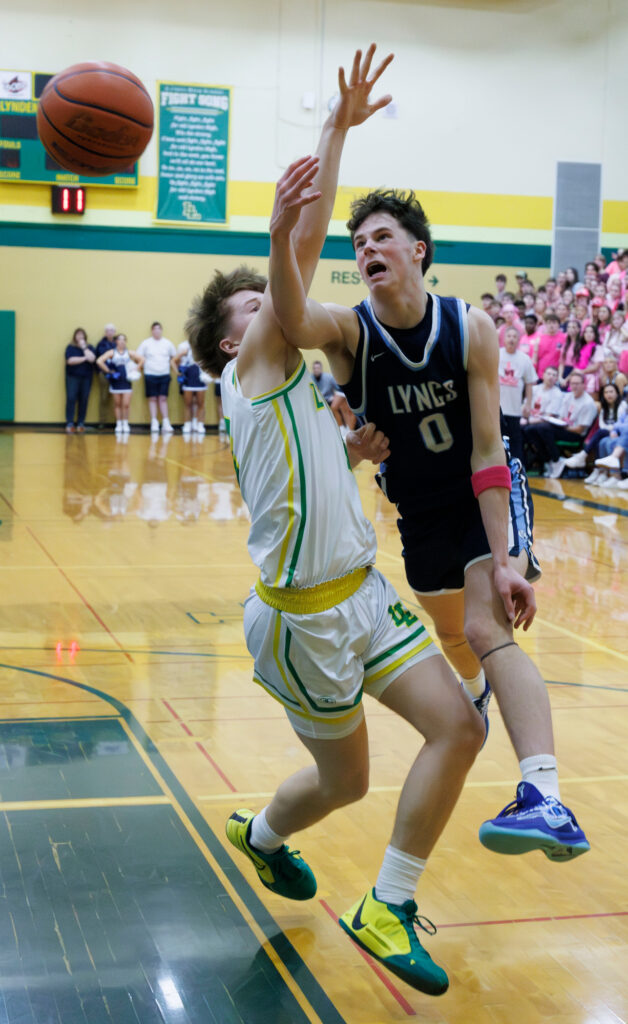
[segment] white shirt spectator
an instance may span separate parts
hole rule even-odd
[[[566,394],[564,397],[560,415],[565,421],[567,428],[573,428],[581,426],[590,427],[593,422],[596,418],[598,410],[595,402],[588,393],[585,392],[577,398],[571,393]]]
[[[533,386],[531,414],[534,417],[554,416],[559,418],[565,395],[557,385],[547,388],[542,382]]]
[[[170,359],[177,355],[175,347],[171,341],[163,336],[158,339],[150,336],[138,346],[137,353],[145,359],[143,370],[145,376],[163,376],[170,375]]]
[[[520,416],[522,411],[523,391],[524,384],[531,384],[537,381],[537,375],[532,362],[528,355],[517,350],[511,354],[504,348],[500,348],[499,359],[500,404],[504,416]]]

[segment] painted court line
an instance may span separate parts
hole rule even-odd
[[[237,792],[236,788],[231,782],[200,741],[196,741],[196,746],[199,750],[212,766],[216,772],[231,791],[232,794]],[[171,715],[175,718],[188,736],[193,737],[193,733],[176,712],[170,703],[166,700],[162,698],[162,702]]]
[[[531,493],[542,497],[561,502],[570,501],[574,502],[585,507],[617,514],[621,516],[628,516],[628,508],[605,504],[571,495],[559,494],[550,493],[540,488],[534,487],[530,487]]]
[[[614,650],[606,645],[590,639],[567,628],[549,621],[541,618],[537,614],[536,621],[541,624],[557,631],[587,646],[591,647],[625,662],[628,662],[628,654]]]
[[[28,526],[25,528],[44,553],[50,560],[77,595],[102,628],[107,632],[120,650],[129,661],[133,663],[133,658],[128,652],[124,650],[123,646],[117,638],[75,585],[69,578],[63,569]]]
[[[601,918],[618,917],[624,917],[628,916],[628,911],[617,911],[613,912],[605,912],[585,914],[544,916],[516,919],[490,920],[467,922],[461,922],[437,925],[438,929],[468,927],[491,925],[503,925],[560,921]]]
[[[57,681],[100,698],[120,714],[125,731],[133,736],[135,748],[159,783],[161,789],[168,794],[176,812],[239,910],[244,920],[255,936],[310,1022],[314,1024],[347,1024],[295,947],[229,855],[171,768],[133,712],[121,701],[102,690],[60,675],[38,669],[0,663],[0,669],[10,669],[31,676]]]
[[[561,785],[597,783],[604,782],[628,782],[628,774],[618,775],[595,776],[585,777],[561,777]],[[514,788],[514,783],[512,779],[507,780],[473,781],[465,783],[465,789],[496,788]],[[268,800],[274,796],[274,791],[264,792],[240,792],[233,790],[239,800]],[[220,802],[232,798],[232,794],[208,794],[206,795],[198,795],[194,798],[200,802]],[[373,786],[369,788],[369,794],[400,793],[402,785],[394,786]]]
[[[128,806],[171,805],[171,800],[166,796],[146,796],[142,797],[83,798],[73,798],[54,800],[11,801],[0,803],[0,812],[28,810],[45,810]]]
[[[417,1016],[416,1012],[391,981],[386,972],[379,967],[375,960],[371,957],[355,943],[352,944],[354,948],[370,967],[403,1009],[408,1016]],[[319,902],[323,908],[336,923],[338,923],[338,917],[324,900],[320,898]]]

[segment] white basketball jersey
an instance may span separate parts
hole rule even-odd
[[[234,360],[225,367],[221,380],[221,395],[234,464],[243,498],[248,506],[252,522],[247,546],[253,561],[260,569],[262,582],[271,587],[310,587],[345,575],[356,568],[373,564],[377,550],[373,528],[364,516],[357,487],[343,441],[331,410],[320,394],[302,361],[292,376],[276,389],[249,400],[242,395]]]

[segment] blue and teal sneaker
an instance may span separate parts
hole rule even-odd
[[[285,844],[273,853],[262,852],[250,844],[250,832],[254,813],[247,809],[239,809],[230,816],[226,824],[226,834],[231,844],[246,855],[252,862],[263,885],[274,893],[293,900],[307,900],[315,895],[317,888],[315,876],[307,864],[300,856],[300,851],[292,850]]]
[[[535,786],[527,782],[521,782],[518,787],[516,799],[504,808],[496,818],[482,823],[479,832],[480,841],[487,849],[504,854],[521,854],[540,848],[550,860],[569,860],[586,852],[591,848],[572,811],[552,796],[544,797]]]
[[[358,945],[413,988],[430,995],[442,995],[448,988],[449,982],[446,972],[434,962],[420,943],[415,930],[416,924],[429,934],[435,934],[436,928],[428,920],[417,915],[417,905],[412,899],[399,906],[378,901],[373,888],[348,911],[342,915],[339,921],[340,926]]]

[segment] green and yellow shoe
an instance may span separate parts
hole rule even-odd
[[[374,889],[369,892],[339,919],[339,923],[342,929],[362,948],[410,986],[430,995],[442,995],[448,988],[449,982],[446,972],[434,962],[420,943],[415,930],[416,924],[429,934],[435,934],[436,928],[427,919],[417,916],[417,905],[412,899],[399,906],[385,903],[377,900]]]
[[[300,851],[292,850],[285,844],[277,851],[272,853],[265,853],[253,847],[249,840],[254,813],[247,809],[239,809],[230,816],[226,824],[226,834],[231,844],[247,856],[253,864],[263,885],[270,890],[286,898],[296,900],[307,900],[315,895],[317,888],[315,876],[307,864],[300,856]]]

